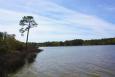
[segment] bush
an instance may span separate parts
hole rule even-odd
[[[0,46],[0,55],[2,55],[8,53],[8,47],[4,45],[2,46]]]

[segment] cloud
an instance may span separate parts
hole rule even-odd
[[[25,6],[23,2],[23,5],[21,4],[23,1],[19,1],[20,3],[12,4],[12,6],[17,6],[15,9],[17,8],[21,10],[15,10],[11,8],[9,10],[5,9],[4,8],[0,9],[0,29],[2,31],[6,31],[9,33],[14,33],[17,35],[16,38],[22,41],[26,40],[25,39],[25,35],[24,37],[21,37],[19,32],[18,30],[20,27],[18,23],[21,18],[21,17],[25,16],[30,15],[34,16],[35,20],[38,24],[38,27],[34,28],[31,30],[29,40],[32,41],[46,41],[50,40],[50,41],[71,39],[81,38],[84,39],[89,39],[96,38],[109,37],[114,36],[113,32],[115,31],[115,24],[113,24],[107,21],[102,19],[97,16],[90,15],[78,12],[79,11],[72,10],[67,8],[63,6],[61,6],[55,3],[51,2],[51,0],[29,0],[28,3],[24,3],[26,4]]]

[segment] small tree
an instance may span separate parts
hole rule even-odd
[[[19,30],[21,34],[22,36],[24,32],[27,31],[26,46],[26,50],[27,49],[28,39],[30,28],[37,27],[37,24],[34,19],[33,16],[26,16],[22,17],[22,18],[19,23],[20,26],[21,24],[22,28]]]

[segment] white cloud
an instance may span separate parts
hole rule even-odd
[[[64,7],[50,1],[42,0],[30,0],[27,4],[26,2],[26,7],[25,5],[21,5],[15,4],[19,9],[20,7],[20,11],[9,9],[10,10],[0,9],[0,27],[0,31],[6,31],[9,33],[14,33],[18,36],[16,38],[24,41],[24,38],[19,36],[21,35],[20,34],[18,30],[20,28],[18,23],[21,18],[22,17],[26,15],[30,15],[34,16],[36,21],[37,21],[39,25],[36,28],[32,29],[30,33],[31,37],[29,37],[29,40],[32,41],[39,41],[58,40],[71,39],[78,38],[89,39],[94,37],[95,38],[108,37],[113,36],[113,34],[110,34],[115,31],[115,24],[113,24],[102,19],[96,16],[89,15],[78,12]],[[84,35],[79,35],[79,34],[83,34]],[[33,1],[34,3],[34,4],[32,3]],[[25,9],[26,11],[23,10]],[[90,37],[87,37],[88,36]]]

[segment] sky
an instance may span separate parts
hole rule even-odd
[[[60,41],[76,39],[85,39],[83,40],[91,39],[110,38],[115,37],[115,0],[0,0],[0,31],[4,32],[8,32],[10,34],[16,34],[16,39],[20,40],[21,41],[25,41],[26,37],[26,31],[22,37],[20,32],[19,34],[19,30],[21,27],[19,24],[19,22],[22,18],[24,16],[33,16],[35,21],[38,23],[38,26],[33,28],[30,30],[29,41],[33,42],[37,42],[56,41]]]

